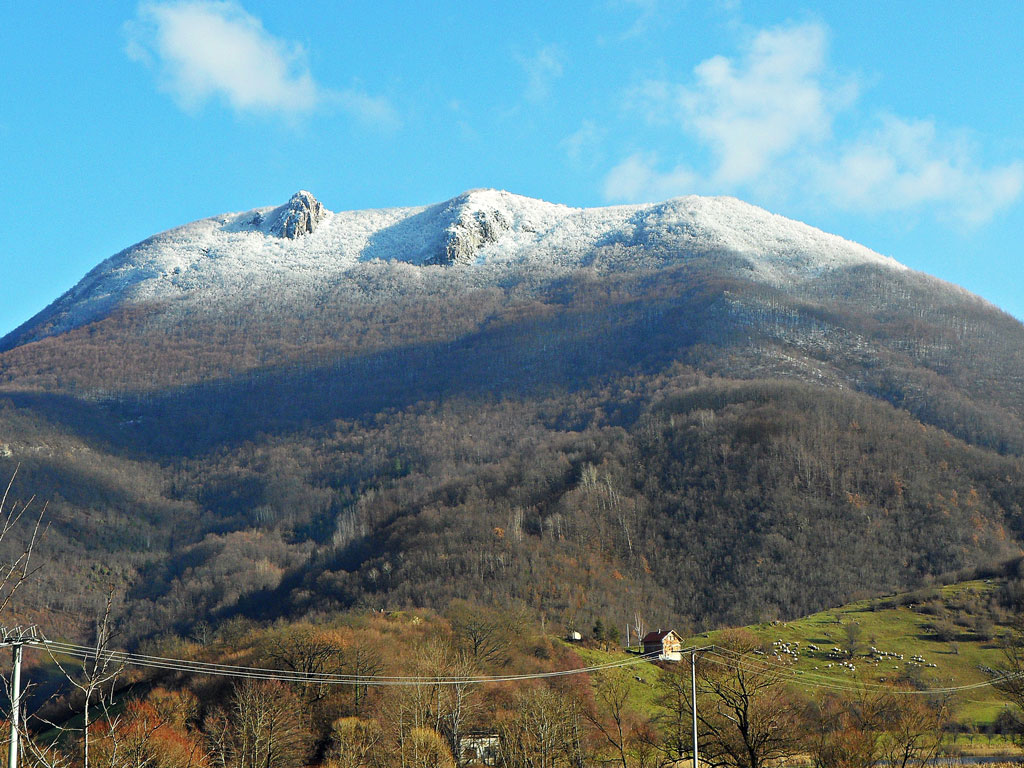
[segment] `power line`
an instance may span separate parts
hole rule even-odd
[[[424,676],[366,675],[293,671],[181,659],[97,648],[70,643],[34,638],[22,641],[25,645],[45,649],[52,654],[60,654],[82,659],[94,659],[130,666],[203,675],[223,676],[244,679],[332,685],[388,686],[453,685],[528,681],[600,672],[632,666],[655,660],[660,652],[641,654],[632,658],[572,669],[513,675],[446,675]],[[785,669],[722,646],[711,645],[682,649],[681,653],[702,652],[709,663],[741,669],[750,673],[770,674],[780,679],[808,687],[849,691],[868,689],[887,690],[897,693],[918,695],[947,694],[989,687],[1007,681],[1024,677],[1024,673],[1011,674],[972,684],[922,689],[898,689],[880,682],[840,680],[824,673]],[[10,641],[0,640],[0,647]]]
[[[96,659],[126,665],[196,674],[213,675],[250,679],[305,683],[384,686],[389,685],[451,685],[525,681],[600,672],[639,664],[650,660],[659,653],[642,654],[632,658],[574,669],[515,675],[448,676],[444,675],[430,676],[349,675],[330,673],[304,672],[221,664],[100,649],[68,643],[45,640],[29,644],[46,649],[52,654],[61,654],[84,659]]]
[[[47,640],[38,635],[35,628],[9,630],[0,626],[0,647],[11,646],[15,654],[12,690],[12,732],[9,762],[16,767],[20,739],[17,728],[20,695],[18,679],[20,675],[22,649],[25,645],[46,650],[57,664],[55,654],[65,655],[86,660],[193,674],[212,675],[244,679],[334,685],[391,686],[466,685],[534,680],[608,671],[652,661],[661,655],[658,651],[638,655],[633,658],[566,670],[517,675],[479,676],[405,676],[357,675],[279,670],[155,656]],[[951,693],[984,687],[1024,676],[1018,673],[975,684],[920,690],[905,690],[866,681],[850,685],[821,674],[811,673],[804,678],[801,671],[783,669],[723,646],[709,645],[681,649],[679,655],[690,653],[693,718],[693,764],[698,765],[698,748],[696,654],[701,651],[708,662],[754,673],[767,674],[809,687],[849,691],[881,688],[897,693],[922,694]]]

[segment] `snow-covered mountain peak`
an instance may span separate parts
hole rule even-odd
[[[517,223],[523,221],[566,213],[575,210],[565,205],[553,203],[512,193],[507,191],[487,188],[479,188],[466,191],[448,201],[448,205],[468,211],[487,210],[500,212]]]
[[[558,277],[585,266],[604,271],[652,270],[698,257],[712,260],[722,270],[781,287],[796,286],[827,271],[867,264],[901,270],[903,266],[862,246],[732,198],[687,196],[652,204],[577,209],[492,189],[473,189],[439,204],[419,207],[331,212],[308,191],[298,191],[283,205],[210,217],[155,235],[102,262],[60,299],[11,335],[23,341],[59,333],[101,317],[117,306],[145,304],[183,311],[216,312],[245,302],[249,296],[268,291],[299,302],[321,289],[339,290],[350,284],[361,300],[386,301],[394,290],[427,290],[439,280],[464,282],[468,285],[502,284]]]
[[[763,209],[733,197],[724,196],[708,197],[690,195],[640,207],[635,217],[634,242],[649,248],[669,244],[678,249],[716,250],[745,258],[749,268],[760,274],[764,281],[779,284],[813,277],[824,271],[867,264],[897,269],[907,269],[892,258],[883,256],[857,243]]]
[[[426,264],[463,265],[475,262],[485,246],[498,243],[509,234],[513,241],[525,235],[533,235],[551,229],[571,208],[492,189],[474,189],[449,200],[440,218],[446,221],[443,246],[434,256],[425,260]]]

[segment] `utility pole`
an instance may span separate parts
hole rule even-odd
[[[11,646],[13,654],[13,667],[10,692],[11,709],[10,720],[10,735],[8,768],[17,768],[20,750],[20,721],[21,699],[21,668],[24,644],[39,641],[35,626],[25,627],[18,626],[10,629],[4,627],[1,631],[0,646]]]
[[[693,749],[693,768],[699,768],[698,763],[697,707],[696,690],[696,650],[691,650],[691,680],[692,712],[693,718],[692,727]]]
[[[13,656],[13,667],[11,689],[11,709],[9,755],[8,764],[9,768],[17,768],[19,753],[19,728],[21,701],[21,668],[23,647],[21,643],[12,644]]]

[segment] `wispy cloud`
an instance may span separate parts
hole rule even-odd
[[[319,89],[308,68],[303,47],[269,35],[259,20],[232,2],[186,2],[164,3],[147,2],[139,5],[137,19],[128,26],[129,53],[133,58],[155,62],[161,71],[162,84],[186,109],[194,109],[213,97],[222,96],[237,111],[300,113],[312,110],[320,98]]]
[[[687,168],[681,165],[664,172],[657,170],[658,158],[654,153],[638,153],[627,158],[612,169],[606,177],[604,185],[604,196],[610,200],[661,200],[676,196],[693,190],[698,181],[697,175]]]
[[[633,90],[627,99],[632,109],[640,111],[650,122],[675,124],[710,150],[715,161],[706,181],[707,186],[729,189],[759,181],[778,160],[795,150],[828,138],[836,112],[849,104],[856,95],[855,85],[848,81],[830,90],[823,83],[827,34],[821,25],[809,24],[763,31],[756,35],[740,62],[718,55],[696,65],[691,82],[680,84],[661,80],[645,82]]]
[[[610,171],[604,183],[608,199],[648,200],[686,192],[750,192],[765,194],[814,194],[821,200],[844,209],[869,212],[902,211],[924,207],[974,226],[984,222],[1019,198],[1024,186],[1024,167],[1018,162],[986,169],[976,158],[977,152],[966,142],[955,140],[931,121],[909,120],[889,115],[868,116],[866,122],[878,127],[845,141],[835,138],[836,125],[859,105],[859,89],[855,80],[836,76],[827,63],[828,31],[822,24],[810,23],[763,30],[755,35],[738,59],[716,56],[699,63],[685,83],[656,80],[641,83],[627,97],[627,108],[653,122],[673,126],[703,149],[709,161],[700,171],[681,165],[661,170],[653,153],[630,155]]]
[[[881,117],[879,129],[842,148],[834,159],[825,155],[817,160],[817,183],[822,193],[841,206],[867,211],[910,210],[929,207],[939,210],[944,217],[957,219],[968,225],[980,225],[1016,201],[1024,188],[1024,163],[1017,161],[993,168],[983,168],[975,158],[976,151],[966,139],[943,136],[932,120],[907,120],[888,115]]]
[[[598,161],[600,154],[600,149],[603,138],[603,132],[592,120],[583,120],[579,129],[561,141],[560,145],[565,151],[569,159],[575,164],[592,168]]]
[[[272,35],[264,27],[261,20],[245,11],[237,2],[208,0],[182,0],[166,2],[144,2],[139,5],[136,18],[126,25],[129,57],[158,68],[162,88],[171,93],[183,108],[193,111],[212,99],[221,98],[237,112],[274,114],[296,116],[309,113],[321,105],[336,105],[361,121],[392,128],[398,124],[397,113],[386,99],[372,96],[356,88],[334,91],[324,88],[315,81],[309,68],[306,53],[301,45]]]
[[[373,96],[357,88],[352,88],[337,92],[330,92],[330,99],[336,102],[347,112],[361,122],[367,125],[391,130],[398,128],[401,124],[401,119],[397,111],[388,99],[377,96]]]
[[[554,44],[550,44],[541,48],[531,56],[525,57],[517,57],[519,62],[527,76],[527,83],[525,96],[528,101],[536,103],[546,100],[550,94],[552,83],[563,75],[564,69],[564,54],[560,47]]]
[[[622,38],[626,39],[641,36],[647,33],[651,25],[656,22],[659,15],[659,0],[618,0],[617,4],[628,7],[638,12],[636,19],[630,27],[622,34]]]
[[[696,82],[692,87],[679,87],[675,95],[679,117],[685,125],[712,148],[718,159],[714,180],[726,184],[744,183],[760,177],[773,162],[799,145],[822,140],[829,135],[834,113],[849,100],[853,89],[849,86],[829,92],[822,83],[826,43],[826,32],[820,25],[809,24],[790,28],[763,31],[756,36],[744,62],[739,66],[721,55],[700,63],[694,71]]]

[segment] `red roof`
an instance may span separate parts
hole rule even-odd
[[[671,634],[675,634],[673,630],[659,630],[657,631],[653,631],[644,636],[641,642],[646,645],[649,644],[660,643],[666,637]]]

